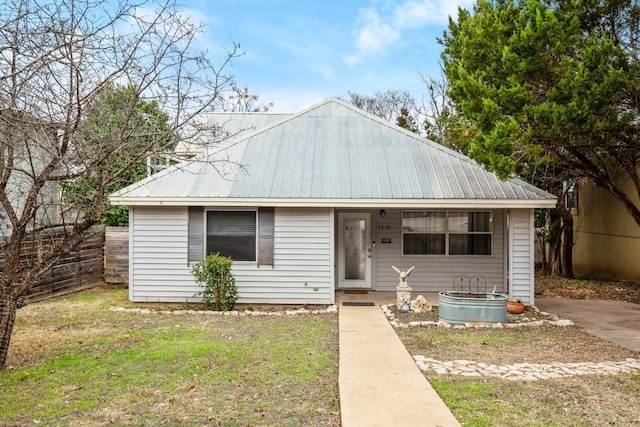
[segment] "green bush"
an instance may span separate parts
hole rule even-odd
[[[214,309],[218,311],[228,311],[232,310],[238,298],[237,288],[235,284],[235,279],[231,270],[233,260],[229,257],[222,256],[216,253],[206,256],[200,261],[193,265],[192,269],[192,273],[196,281],[204,290],[196,294],[196,296],[201,296],[203,305],[207,309]]]

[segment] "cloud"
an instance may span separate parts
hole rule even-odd
[[[388,22],[380,16],[376,10],[370,8],[361,10],[359,18],[364,24],[360,30],[356,44],[360,53],[365,55],[375,53],[382,47],[395,43],[400,36],[400,32],[401,28],[394,22]]]
[[[356,24],[356,31],[357,35],[355,41],[356,53],[347,56],[343,59],[349,67],[355,66],[365,58],[378,54],[401,40],[404,31],[418,29],[431,25],[441,26],[447,22],[449,16],[456,16],[458,7],[469,7],[474,0],[460,0],[456,1],[444,0],[405,0],[399,3],[395,2],[375,2],[371,7],[360,9]]]

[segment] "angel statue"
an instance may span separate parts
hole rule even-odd
[[[394,271],[396,271],[399,276],[399,287],[408,287],[407,283],[407,279],[410,274],[414,270],[415,266],[413,266],[409,269],[406,271],[402,271],[397,268],[398,267],[392,266],[391,266]]]

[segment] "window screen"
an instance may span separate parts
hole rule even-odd
[[[206,244],[207,254],[218,253],[221,255],[230,257],[235,261],[256,261],[256,211],[207,211],[207,240]]]

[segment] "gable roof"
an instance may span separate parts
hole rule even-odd
[[[388,207],[553,207],[557,203],[554,196],[520,180],[501,181],[495,175],[465,156],[376,117],[336,99],[328,99],[295,115],[287,116],[252,132],[246,132],[217,145],[207,156],[176,165],[112,194],[109,198],[113,204],[150,205],[283,206]]]

